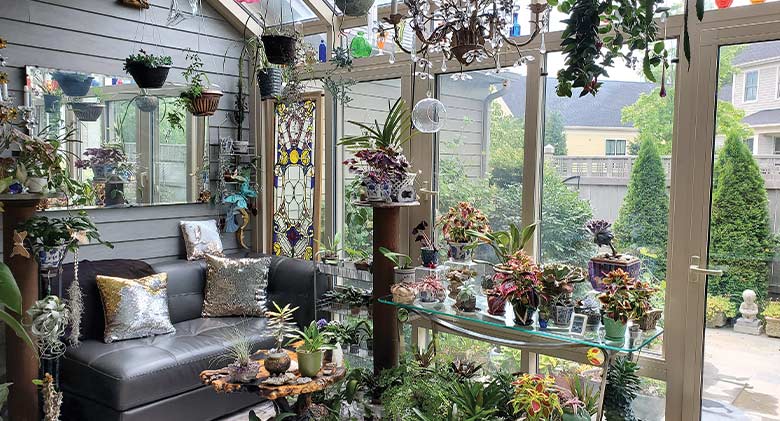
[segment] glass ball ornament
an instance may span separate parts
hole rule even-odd
[[[443,103],[437,99],[433,98],[425,98],[417,103],[412,110],[412,123],[417,130],[423,133],[435,133],[442,129],[446,122],[447,118],[447,110]]]

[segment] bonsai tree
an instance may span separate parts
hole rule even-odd
[[[607,421],[636,421],[631,405],[633,401],[637,396],[640,390],[640,379],[637,373],[639,366],[627,356],[623,356],[615,359],[608,371],[606,388],[604,399],[604,414]]]

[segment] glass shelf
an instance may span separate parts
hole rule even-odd
[[[663,329],[642,332],[640,337],[632,341],[629,336],[628,330],[623,341],[608,341],[600,338],[597,331],[587,332],[583,335],[573,334],[566,328],[549,327],[543,330],[539,329],[536,323],[531,326],[524,326],[516,325],[513,320],[513,314],[508,307],[505,316],[493,316],[488,314],[483,310],[470,314],[458,312],[450,305],[444,303],[431,307],[424,307],[417,301],[412,305],[393,302],[392,296],[387,296],[379,299],[381,303],[405,309],[431,319],[440,319],[464,329],[473,331],[475,335],[484,337],[486,332],[473,329],[483,325],[493,328],[502,328],[517,334],[517,341],[527,341],[529,347],[533,347],[533,342],[535,338],[539,344],[543,343],[558,342],[563,346],[569,345],[573,347],[594,347],[604,350],[619,352],[636,352],[647,346],[663,333]]]

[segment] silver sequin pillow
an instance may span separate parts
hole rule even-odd
[[[207,255],[206,259],[208,268],[205,291],[205,297],[202,312],[202,317],[241,316],[263,316],[266,310],[266,292],[271,257],[255,258],[242,258],[236,259]]]
[[[180,221],[180,226],[185,244],[188,260],[197,260],[205,258],[206,254],[217,255],[221,255],[223,251],[223,247],[220,234],[215,220],[209,220],[205,221]]]
[[[161,273],[138,279],[129,279],[98,275],[96,279],[103,305],[105,318],[104,342],[109,343],[116,341],[172,333],[176,332],[169,315],[167,292],[167,273]]]

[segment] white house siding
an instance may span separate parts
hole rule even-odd
[[[780,108],[780,99],[778,99],[778,70],[780,67],[780,56],[778,58],[770,62],[741,65],[740,70],[733,78],[733,83],[732,102],[736,107],[745,111],[746,116],[763,110]],[[748,102],[744,102],[744,92],[745,80],[747,73],[754,70],[758,70],[759,74],[758,85],[758,93],[756,101]]]

